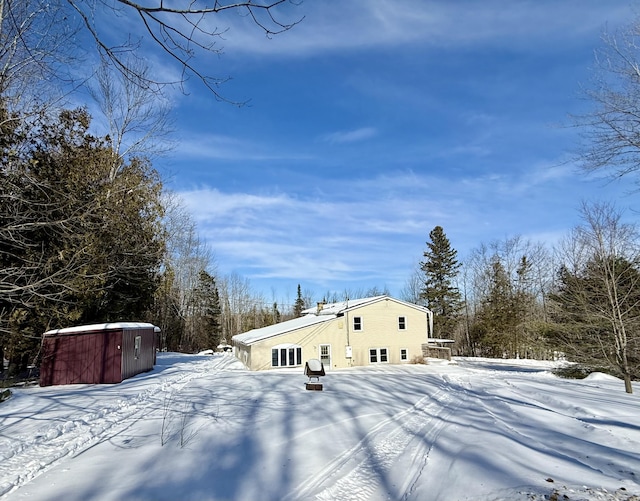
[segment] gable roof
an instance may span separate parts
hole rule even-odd
[[[401,300],[385,295],[371,297],[351,300],[321,305],[321,309],[318,313],[317,308],[310,308],[301,312],[304,314],[317,314],[321,315],[326,314],[333,314],[338,315],[342,313],[385,300],[394,302],[409,307],[413,308],[425,313],[431,313],[429,309],[423,306]]]
[[[388,297],[383,295],[379,296],[344,301],[333,303],[323,304],[321,309],[318,313],[318,307],[313,307],[302,311],[303,314],[331,315],[332,314],[336,315],[345,311],[381,300]]]
[[[390,300],[405,305],[405,306],[415,308],[428,314],[430,311],[425,307],[393,298],[385,295],[371,297],[351,300],[321,305],[323,306],[318,312],[318,307],[310,308],[302,311],[303,316],[290,320],[265,327],[238,334],[232,337],[233,342],[247,345],[302,328],[334,319],[348,311],[384,300]]]

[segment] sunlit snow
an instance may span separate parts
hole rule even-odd
[[[581,381],[560,379],[550,372],[551,362],[458,359],[452,364],[435,361],[427,365],[377,366],[326,372],[323,392],[306,391],[303,368],[249,372],[231,354],[198,355],[159,354],[157,368],[116,385],[76,385],[17,389],[9,400],[0,405],[0,500],[77,500],[417,500],[631,500],[640,494],[640,399],[625,393],[622,381],[599,373]]]

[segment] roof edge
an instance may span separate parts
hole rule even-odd
[[[50,330],[45,332],[42,337],[49,336],[69,334],[89,332],[94,332],[114,330],[139,329],[148,328],[156,329],[156,326],[150,323],[142,322],[113,322],[111,323],[92,324],[75,326]]]

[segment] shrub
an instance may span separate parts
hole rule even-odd
[[[594,372],[601,372],[608,373],[607,369],[600,367],[593,367],[585,365],[579,364],[570,364],[558,368],[553,371],[555,375],[563,378],[574,379],[584,379],[590,374]]]
[[[0,391],[0,403],[6,400],[11,396],[11,392],[9,389],[5,389],[5,390]]]
[[[421,355],[416,355],[410,360],[410,364],[427,364],[427,360]]]

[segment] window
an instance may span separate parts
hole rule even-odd
[[[408,350],[406,349],[401,349],[400,352],[400,357],[401,361],[407,361],[408,359]]]
[[[302,365],[302,349],[300,346],[292,345],[280,345],[272,348],[272,367],[283,367],[298,366]]]
[[[406,319],[404,316],[400,316],[399,318],[398,316],[398,326],[399,330],[405,330],[406,328]]]
[[[369,350],[369,360],[371,364],[380,363],[389,363],[388,352],[388,348],[373,348]]]
[[[139,359],[140,357],[141,343],[141,336],[135,336],[134,341],[134,357],[135,359]]]
[[[362,329],[362,318],[360,317],[353,317],[353,330],[356,331],[361,331]]]
[[[331,367],[331,345],[327,344],[321,344],[323,345],[319,345],[320,356],[320,360],[324,366],[328,368]]]

